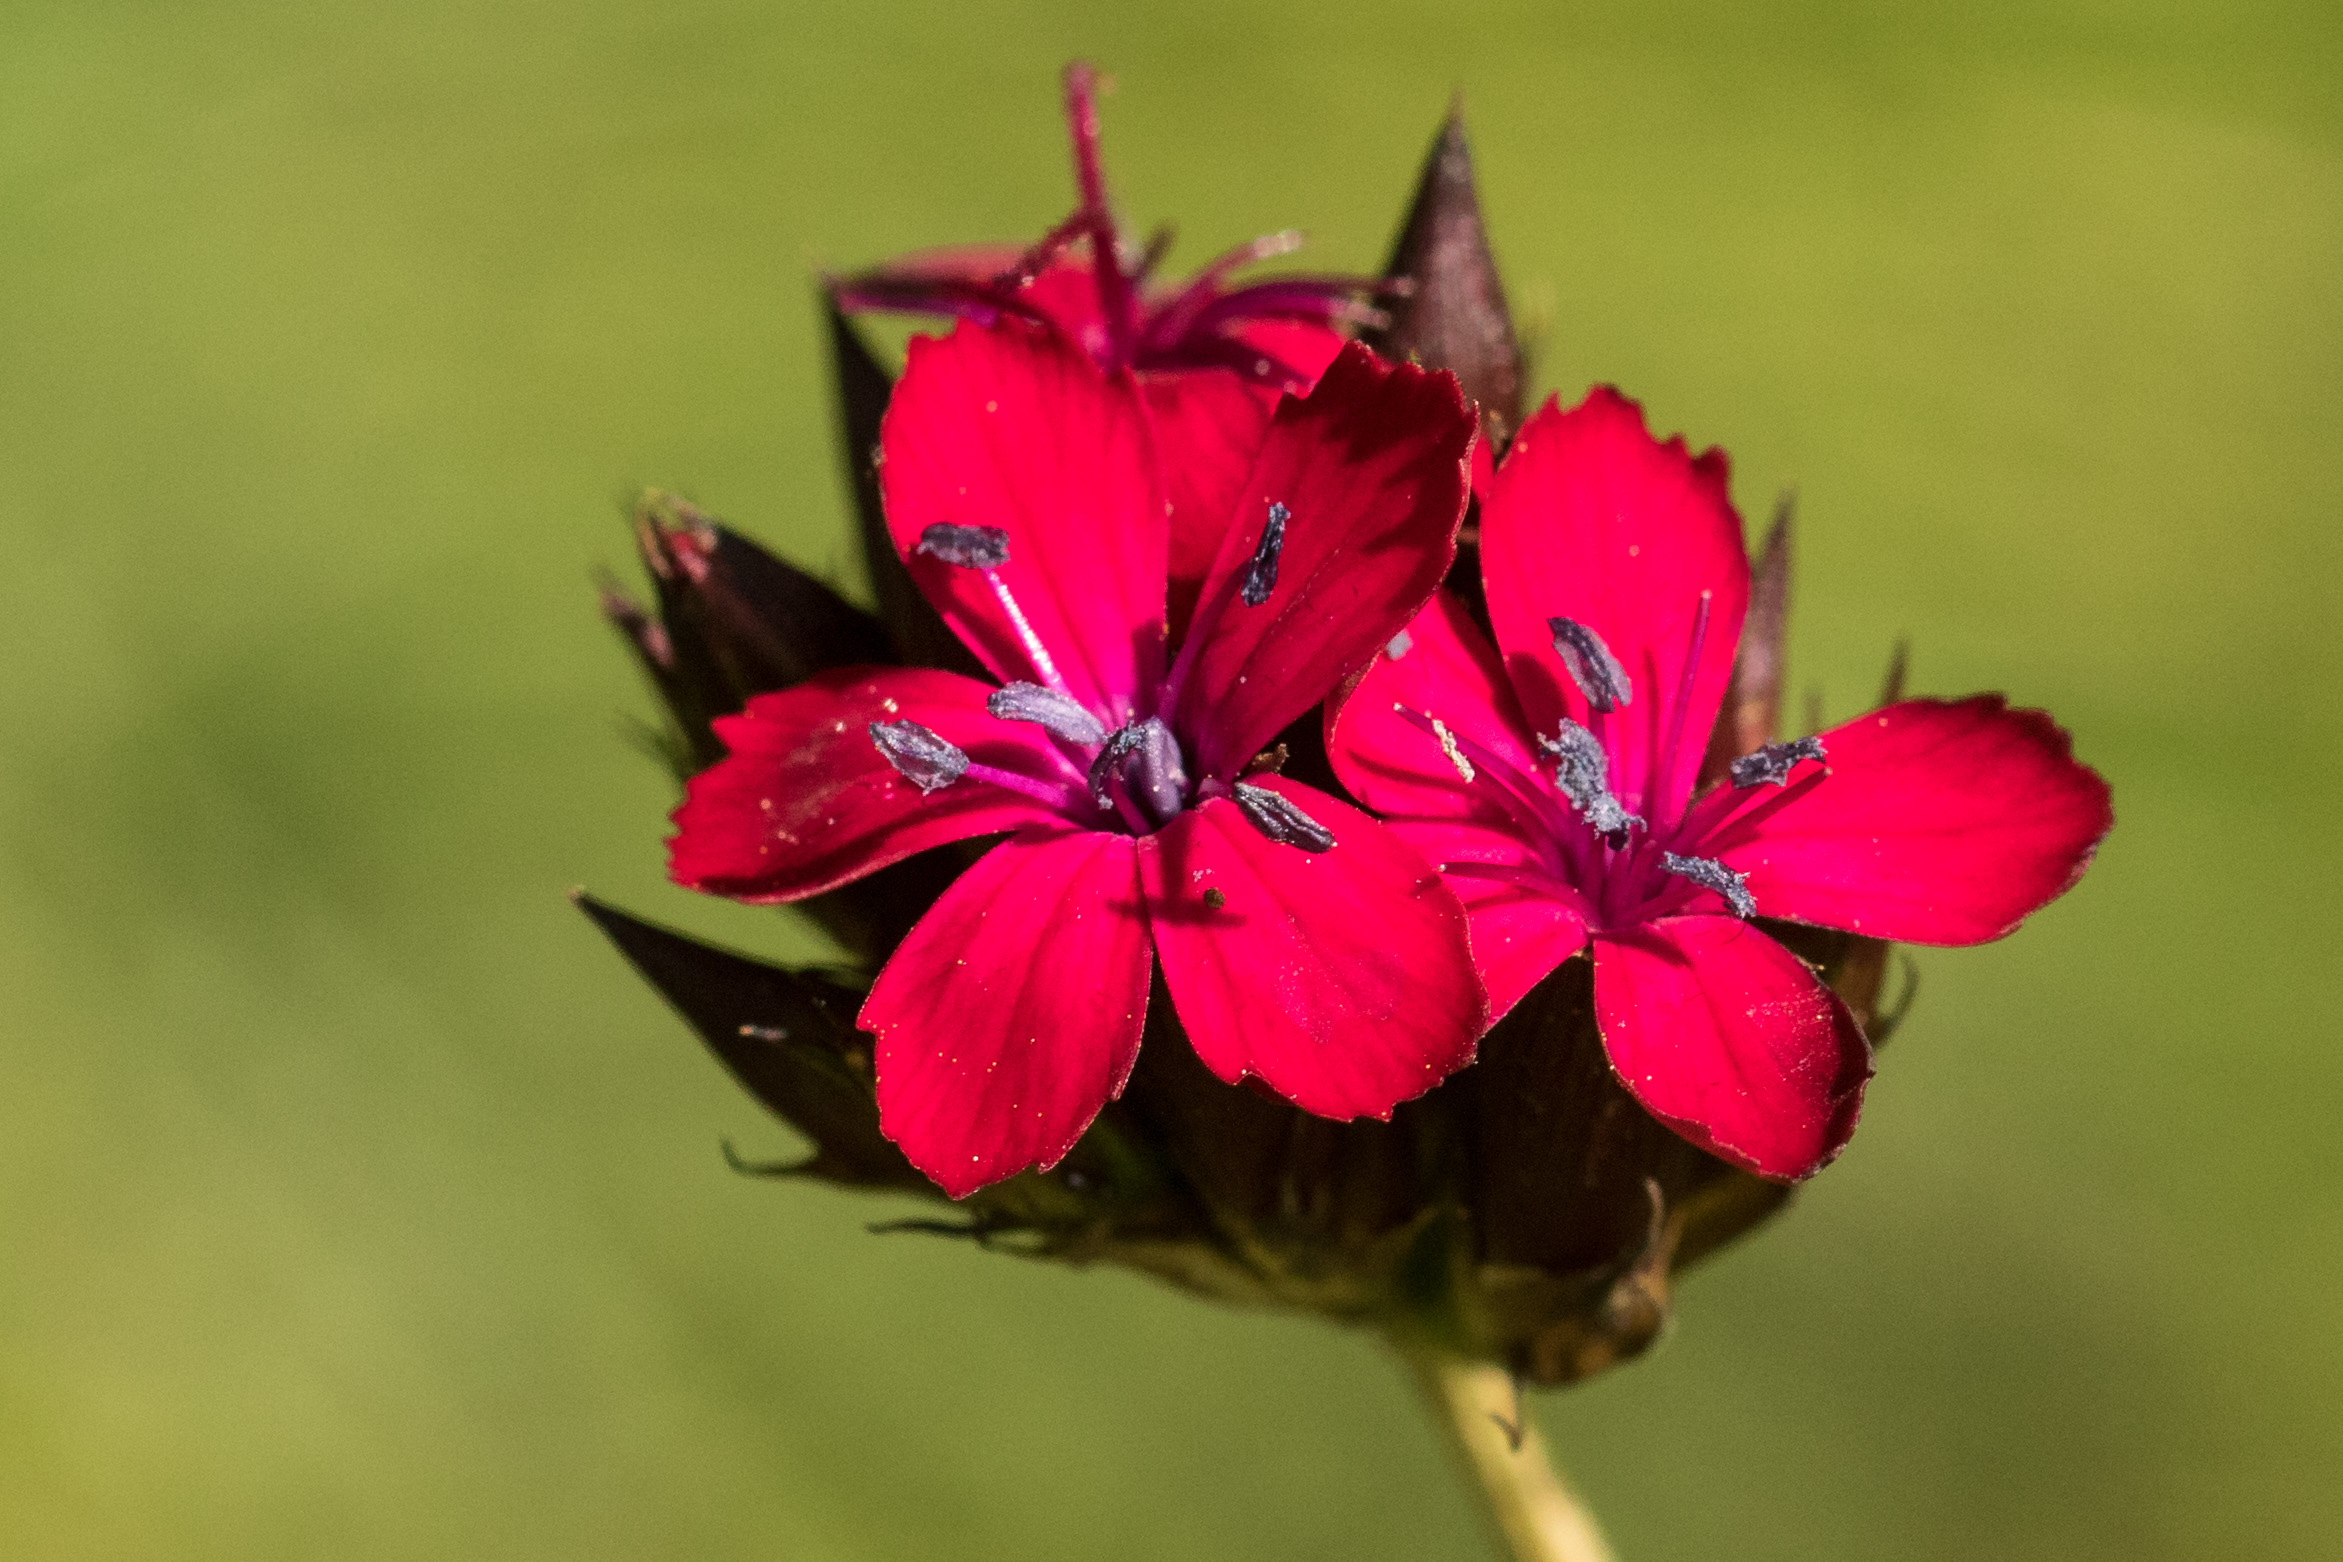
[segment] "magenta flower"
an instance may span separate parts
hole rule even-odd
[[[1058,325],[1107,370],[1174,371],[1221,369],[1269,390],[1305,391],[1344,343],[1337,325],[1381,324],[1384,317],[1366,301],[1392,285],[1365,278],[1286,276],[1232,286],[1242,269],[1298,249],[1300,236],[1289,231],[1260,238],[1220,256],[1183,284],[1156,287],[1149,278],[1170,243],[1167,231],[1140,248],[1123,240],[1108,199],[1100,152],[1096,72],[1080,61],[1064,71],[1065,104],[1080,202],[1071,215],[1031,247],[973,246],[927,251],[831,284],[835,298],[846,311],[882,310],[964,319],[987,325],[1006,317]]]
[[[922,592],[1001,685],[931,669],[846,668],[755,700],[714,727],[731,754],[691,781],[670,848],[676,882],[748,901],[796,901],[946,842],[1005,833],[920,921],[878,975],[859,1020],[874,1035],[882,1129],[954,1197],[1065,1154],[1133,1067],[1156,963],[1198,1056],[1224,1081],[1252,1078],[1306,1110],[1333,1118],[1383,1117],[1469,1060],[1486,1017],[1461,905],[1418,851],[1350,805],[1279,775],[1264,749],[1411,620],[1453,560],[1473,424],[1453,380],[1345,348],[1308,398],[1281,403],[1234,490],[1188,631],[1174,638],[1166,624],[1169,477],[1131,374],[1105,372],[1055,331],[1014,320],[915,342],[883,427],[881,473],[892,536]]]
[[[1592,941],[1598,1026],[1614,1072],[1641,1104],[1692,1142],[1762,1177],[1798,1179],[1824,1166],[1850,1137],[1871,1067],[1870,1045],[1845,1007],[1796,956],[1747,920],[1759,915],[1903,942],[1962,946],[1998,938],[2077,881],[2113,820],[2108,789],[2044,712],[2009,710],[2000,696],[1903,701],[1808,739],[1769,745],[1732,762],[1728,781],[1696,794],[1703,756],[1733,674],[1751,578],[1721,450],[1691,458],[1681,440],[1655,441],[1636,404],[1603,387],[1566,414],[1551,400],[1523,426],[1481,507],[1483,575],[1495,646],[1445,592],[1387,649],[1328,722],[1333,759],[1343,783],[1442,868],[1465,901],[1493,1015],[1501,1015],[1553,968]]]

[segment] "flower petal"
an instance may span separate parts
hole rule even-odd
[[[1511,679],[1535,731],[1551,733],[1565,716],[1593,728],[1611,751],[1611,787],[1625,807],[1662,829],[1676,818],[1688,796],[1730,677],[1748,596],[1749,573],[1740,520],[1729,499],[1727,458],[1717,449],[1692,458],[1680,437],[1658,442],[1646,428],[1641,407],[1607,386],[1566,414],[1551,398],[1522,427],[1499,470],[1482,512],[1483,569],[1491,620]],[[1633,688],[1630,701],[1608,715],[1594,715],[1553,649],[1549,618],[1566,617],[1595,631],[1624,669]],[[1712,594],[1689,700],[1676,706],[1703,592]],[[1659,752],[1676,733],[1672,762]]]
[[[1091,806],[1078,775],[1036,725],[994,719],[986,711],[987,685],[939,670],[853,668],[827,673],[789,690],[756,696],[739,715],[716,719],[714,729],[730,750],[729,756],[689,780],[669,844],[671,879],[686,887],[754,902],[791,901],[814,895],[940,844],[1061,817],[1031,797],[966,777],[929,795],[898,773],[870,739],[870,723],[912,720],[989,766],[1061,782],[1075,816]]]
[[[1156,450],[1163,453],[1163,472],[1169,506],[1169,628],[1174,641],[1184,632],[1205,577],[1217,555],[1249,473],[1265,439],[1278,398],[1275,392],[1243,381],[1226,369],[1141,374],[1138,383],[1153,427]]]
[[[1338,777],[1349,791],[1383,817],[1476,819],[1501,828],[1516,815],[1506,807],[1501,782],[1477,765],[1469,782],[1437,738],[1402,717],[1400,707],[1433,719],[1537,783],[1542,762],[1532,746],[1528,727],[1493,647],[1456,597],[1443,590],[1373,658],[1357,684],[1327,703],[1328,751]]]
[[[1269,841],[1226,799],[1206,801],[1139,843],[1140,873],[1167,985],[1196,1052],[1212,1073],[1231,1084],[1251,1075],[1297,1106],[1324,1117],[1388,1117],[1395,1104],[1420,1094],[1469,1061],[1487,1018],[1482,989],[1473,969],[1463,908],[1421,856],[1376,821],[1323,793],[1281,778],[1257,777],[1334,834],[1335,846],[1316,854]]]
[[[1328,709],[1329,753],[1339,780],[1434,866],[1471,863],[1557,872],[1552,843],[1486,763],[1458,752],[1474,773],[1469,782],[1437,738],[1399,716],[1397,705],[1436,719],[1449,731],[1510,766],[1533,787],[1544,789],[1540,759],[1529,749],[1525,722],[1490,643],[1454,596],[1442,590],[1372,662],[1359,682]],[[1487,989],[1492,1022],[1505,1014],[1548,972],[1586,944],[1586,930],[1579,900],[1556,881],[1554,895],[1513,883],[1448,873],[1447,881],[1467,909],[1474,960]]]
[[[1514,885],[1451,876],[1446,880],[1465,906],[1476,968],[1487,991],[1491,1024],[1505,1017],[1539,982],[1587,945],[1588,931],[1580,914],[1568,902]]]
[[[1853,1132],[1871,1065],[1870,1046],[1844,1004],[1789,950],[1736,917],[1696,915],[1670,918],[1595,937],[1595,996],[1600,1029],[1614,1073],[1644,1107],[1694,1144],[1756,1175],[1787,1182],[1809,1176],[1836,1156]]]
[[[2099,774],[2071,758],[2071,740],[2044,711],[2009,709],[2000,695],[1958,701],[1912,700],[1877,711],[1822,734],[1827,776],[1746,827],[1724,826],[1713,853],[1744,874],[1761,913],[1902,942],[1963,946],[1998,938],[2077,882],[2113,821],[2110,790]]]
[[[1108,377],[1064,337],[1043,327],[1008,320],[989,330],[963,324],[945,339],[915,338],[883,426],[881,477],[889,526],[915,580],[951,626],[1001,679],[1053,682],[985,577],[997,573],[1072,695],[1113,725],[1133,714],[1139,691],[1152,688],[1162,668],[1166,506],[1138,393],[1128,376]],[[1007,534],[1009,559],[994,572],[962,567],[916,551],[927,528],[938,525],[995,528]]]
[[[1306,395],[1343,348],[1347,339],[1333,328],[1307,320],[1253,318],[1244,320],[1226,333],[1228,339],[1299,375],[1303,383],[1298,393]],[[1270,371],[1256,364],[1254,378],[1265,378]]]
[[[1173,725],[1193,742],[1201,775],[1228,776],[1386,644],[1428,599],[1451,563],[1466,496],[1465,458],[1474,425],[1452,377],[1383,362],[1356,343],[1342,350],[1307,398],[1281,402],[1204,589],[1200,620],[1225,596],[1225,608],[1199,631],[1208,636],[1178,698]],[[1274,588],[1259,607],[1234,599],[1232,578],[1246,571],[1273,503],[1290,514]]]
[[[1108,832],[1030,830],[1011,838],[980,859],[920,921],[880,973],[858,1019],[874,1035],[881,1130],[954,1199],[1030,1167],[1052,1166],[1070,1150],[1105,1104],[1121,1093],[1140,1045],[1150,974],[1148,930],[1134,867],[1132,837]]]
[[[1537,983],[1587,944],[1586,908],[1581,895],[1553,875],[1531,850],[1508,835],[1471,825],[1393,820],[1388,827],[1443,872],[1444,880],[1466,909],[1474,964],[1487,992],[1491,1024],[1504,1017]],[[1517,872],[1519,877],[1510,882],[1452,868],[1474,864]]]

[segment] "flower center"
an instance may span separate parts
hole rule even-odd
[[[1468,786],[1487,784],[1543,860],[1533,866],[1474,863],[1443,864],[1450,874],[1505,882],[1573,900],[1593,927],[1616,928],[1685,908],[1690,895],[1707,890],[1745,919],[1759,910],[1743,879],[1720,858],[1749,827],[1821,779],[1819,770],[1790,785],[1789,776],[1802,761],[1826,758],[1818,737],[1770,745],[1732,762],[1729,781],[1737,793],[1752,794],[1694,825],[1690,799],[1669,796],[1686,730],[1709,619],[1710,593],[1697,601],[1685,659],[1643,789],[1643,806],[1658,822],[1629,811],[1611,787],[1611,751],[1604,738],[1612,714],[1631,703],[1634,688],[1623,666],[1593,628],[1562,616],[1548,619],[1558,657],[1587,702],[1592,728],[1565,717],[1554,735],[1535,734],[1537,745],[1552,762],[1552,775],[1525,769],[1451,729],[1434,715],[1398,707],[1398,714],[1438,742],[1450,764]]]
[[[1331,832],[1280,792],[1235,778],[1195,777],[1179,737],[1161,716],[1125,717],[1117,728],[1070,694],[1051,657],[1000,571],[1010,560],[1010,536],[999,528],[934,523],[924,529],[914,551],[983,575],[1033,667],[1045,682],[1012,681],[988,695],[985,709],[996,719],[1037,724],[1057,743],[1046,777],[984,764],[931,730],[909,720],[870,724],[871,739],[892,768],[929,794],[969,778],[1041,800],[1073,822],[1097,829],[1118,824],[1134,836],[1154,833],[1197,802],[1228,798],[1266,839],[1320,853],[1337,844]],[[1252,609],[1265,605],[1276,590],[1290,509],[1272,500],[1253,551],[1242,568],[1231,572],[1195,616],[1177,661],[1158,689],[1138,693],[1137,708],[1171,711],[1215,623],[1235,602]]]

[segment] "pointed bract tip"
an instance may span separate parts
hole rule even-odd
[[[1522,354],[1481,218],[1475,173],[1458,93],[1431,141],[1409,207],[1385,267],[1385,277],[1412,282],[1412,291],[1389,308],[1389,325],[1366,332],[1362,337],[1386,355],[1453,372],[1484,415],[1500,444],[1521,421],[1525,376]]]

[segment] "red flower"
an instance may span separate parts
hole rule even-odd
[[[1154,960],[1202,1061],[1231,1083],[1251,1075],[1302,1108],[1328,1117],[1382,1116],[1468,1061],[1486,1016],[1459,903],[1421,856],[1365,814],[1258,764],[1255,757],[1411,619],[1452,562],[1473,424],[1453,380],[1345,348],[1309,397],[1281,403],[1233,490],[1189,633],[1167,633],[1168,482],[1132,375],[1106,373],[1056,332],[1014,321],[914,343],[882,430],[884,504],[895,541],[922,591],[1002,686],[929,669],[845,669],[757,699],[715,726],[731,755],[693,780],[676,817],[670,872],[683,885],[752,901],[795,901],[950,840],[1008,833],[949,889],[881,970],[859,1019],[875,1036],[883,1130],[954,1197],[1064,1154],[1126,1079],[1139,1045]]]
[[[990,323],[1012,317],[1054,324],[1082,345],[1103,368],[1166,371],[1221,369],[1273,390],[1305,391],[1344,343],[1337,324],[1380,324],[1384,317],[1364,300],[1391,285],[1362,278],[1283,276],[1236,287],[1230,282],[1242,268],[1298,249],[1300,236],[1290,231],[1267,236],[1222,255],[1182,285],[1151,287],[1149,276],[1170,242],[1167,230],[1139,249],[1123,241],[1109,203],[1100,156],[1096,72],[1077,61],[1064,72],[1064,91],[1080,204],[1068,218],[1030,248],[974,246],[927,251],[831,285],[842,309],[910,312]]]
[[[1522,429],[1482,506],[1483,572],[1495,647],[1444,593],[1386,651],[1328,722],[1335,767],[1346,785],[1442,867],[1466,903],[1493,1014],[1501,1015],[1552,968],[1593,941],[1598,1024],[1615,1074],[1647,1109],[1695,1143],[1757,1175],[1794,1180],[1826,1165],[1850,1137],[1871,1067],[1869,1043],[1843,1005],[1795,955],[1746,920],[1756,914],[1905,942],[1958,945],[1997,939],[2077,881],[2113,820],[2108,789],[2044,712],[2009,710],[1999,696],[1905,701],[1796,743],[1770,745],[1733,763],[1729,783],[1694,795],[1705,747],[1731,680],[1751,578],[1720,450],[1691,458],[1681,440],[1655,441],[1636,404],[1604,387],[1566,414],[1551,399]]]

